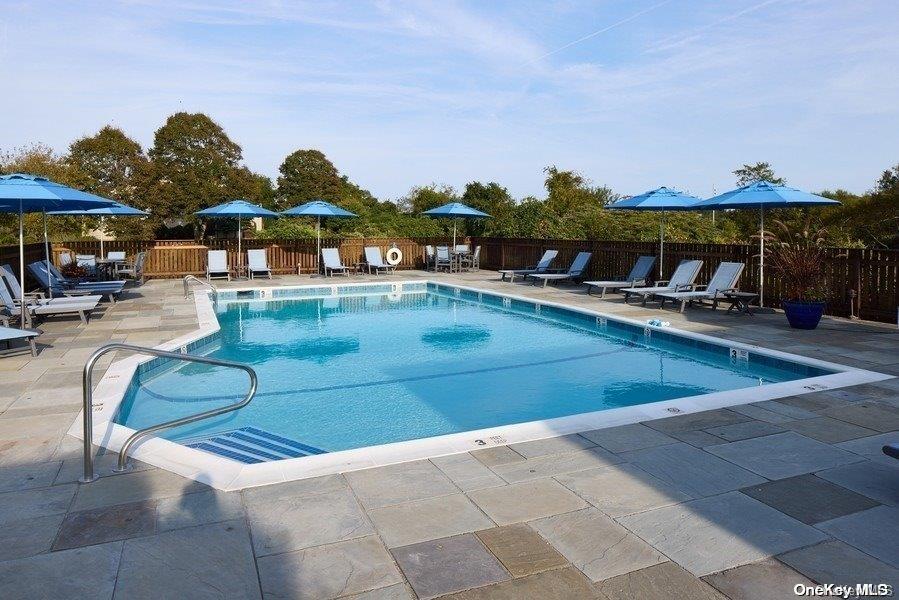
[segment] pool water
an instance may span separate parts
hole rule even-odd
[[[199,349],[202,354],[252,365],[259,377],[258,394],[248,406],[230,414],[164,432],[167,439],[189,440],[246,427],[257,428],[328,452],[557,417],[786,381],[826,373],[810,367],[766,359],[732,362],[725,348],[673,343],[662,335],[646,338],[638,327],[601,324],[596,318],[557,309],[541,309],[492,296],[481,303],[478,295],[461,297],[444,287],[429,286],[425,291],[272,301],[224,302],[217,307],[221,330],[215,341]],[[116,420],[134,429],[238,401],[247,388],[247,376],[241,371],[175,361],[135,377]]]

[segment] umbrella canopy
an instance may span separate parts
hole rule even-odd
[[[470,218],[474,219],[493,218],[488,214],[461,203],[456,202],[452,202],[423,212],[422,214],[432,217],[441,218]],[[456,224],[454,220],[453,227],[453,245],[455,248],[456,242]]]
[[[24,261],[24,213],[45,212],[49,210],[83,209],[100,208],[112,205],[114,201],[56,183],[46,178],[28,174],[18,173],[0,176],[0,212],[19,213],[19,251],[20,281],[23,292],[20,297],[21,308],[21,328],[25,327],[26,311],[24,297],[25,268]]]
[[[238,276],[242,268],[242,219],[260,217],[278,218],[280,214],[249,202],[245,200],[238,199],[195,212],[194,214],[198,216],[210,218],[238,218]]]
[[[317,272],[320,272],[321,248],[321,219],[330,217],[343,218],[357,217],[358,215],[323,200],[313,200],[303,204],[284,211],[280,214],[287,216],[295,216],[316,217],[316,229],[317,249],[316,258]]]
[[[766,181],[758,181],[705,200],[690,207],[695,210],[743,209],[758,208],[760,217],[759,238],[760,242],[759,265],[759,305],[764,306],[764,265],[765,241],[764,212],[766,208],[796,208],[826,205],[839,205],[838,201],[783,185],[776,184]]]
[[[662,213],[660,221],[660,241],[658,266],[659,280],[663,277],[665,211],[680,211],[689,210],[692,206],[701,201],[701,199],[664,186],[636,196],[625,198],[606,207],[610,209],[644,211],[658,211]]]

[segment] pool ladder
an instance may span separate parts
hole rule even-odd
[[[257,391],[257,376],[253,368],[245,364],[178,352],[174,352],[120,343],[111,343],[101,347],[88,358],[83,371],[83,476],[78,480],[85,484],[96,480],[98,476],[94,473],[92,440],[93,426],[92,371],[97,361],[104,355],[113,351],[123,350],[152,356],[238,369],[245,371],[249,375],[250,385],[249,390],[240,402],[140,429],[134,432],[123,444],[118,456],[117,472],[128,471],[127,454],[136,441],[152,433],[228,413],[244,407],[251,401]]]
[[[192,275],[186,275],[183,279],[184,298],[188,298],[189,294],[189,286],[190,282],[195,282],[206,286],[212,290],[213,294],[217,297],[218,293],[218,288],[212,284],[207,281],[202,280]]]

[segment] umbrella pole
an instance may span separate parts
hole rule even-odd
[[[456,221],[457,220],[453,219],[453,226],[454,224],[453,233],[453,250],[455,250],[456,244],[456,236],[457,232],[456,225]]]
[[[19,249],[20,283],[20,323],[21,329],[25,330],[26,309],[24,292],[25,282],[24,267],[25,263],[24,258],[24,238],[23,207],[23,202],[20,198],[19,205]]]
[[[50,270],[50,257],[47,226],[47,219],[46,210],[42,210],[43,220],[43,232],[44,240],[45,258],[47,274],[49,284]],[[49,298],[53,298],[52,286],[50,286],[48,290]]]
[[[765,242],[764,205],[760,206],[760,264],[759,275],[760,279],[759,284],[759,306],[764,308],[764,264]]]
[[[321,258],[321,232],[320,228],[321,224],[321,216],[317,216],[316,229],[317,244],[316,265],[316,274],[320,276],[321,268],[320,262]]]
[[[105,258],[105,249],[104,245],[105,241],[104,239],[105,235],[104,222],[104,218],[100,217],[99,231],[100,245],[100,258]]]
[[[664,247],[664,239],[665,217],[665,211],[663,210],[661,214],[660,229],[660,239],[659,262],[659,266],[658,268],[659,274],[660,281],[663,277]]]
[[[242,216],[238,215],[238,271],[238,278],[241,277],[242,269],[242,240],[241,238],[242,234],[241,221],[241,217]]]

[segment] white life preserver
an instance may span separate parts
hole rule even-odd
[[[387,250],[386,255],[386,260],[390,265],[395,266],[402,261],[403,255],[400,249],[395,247]]]

